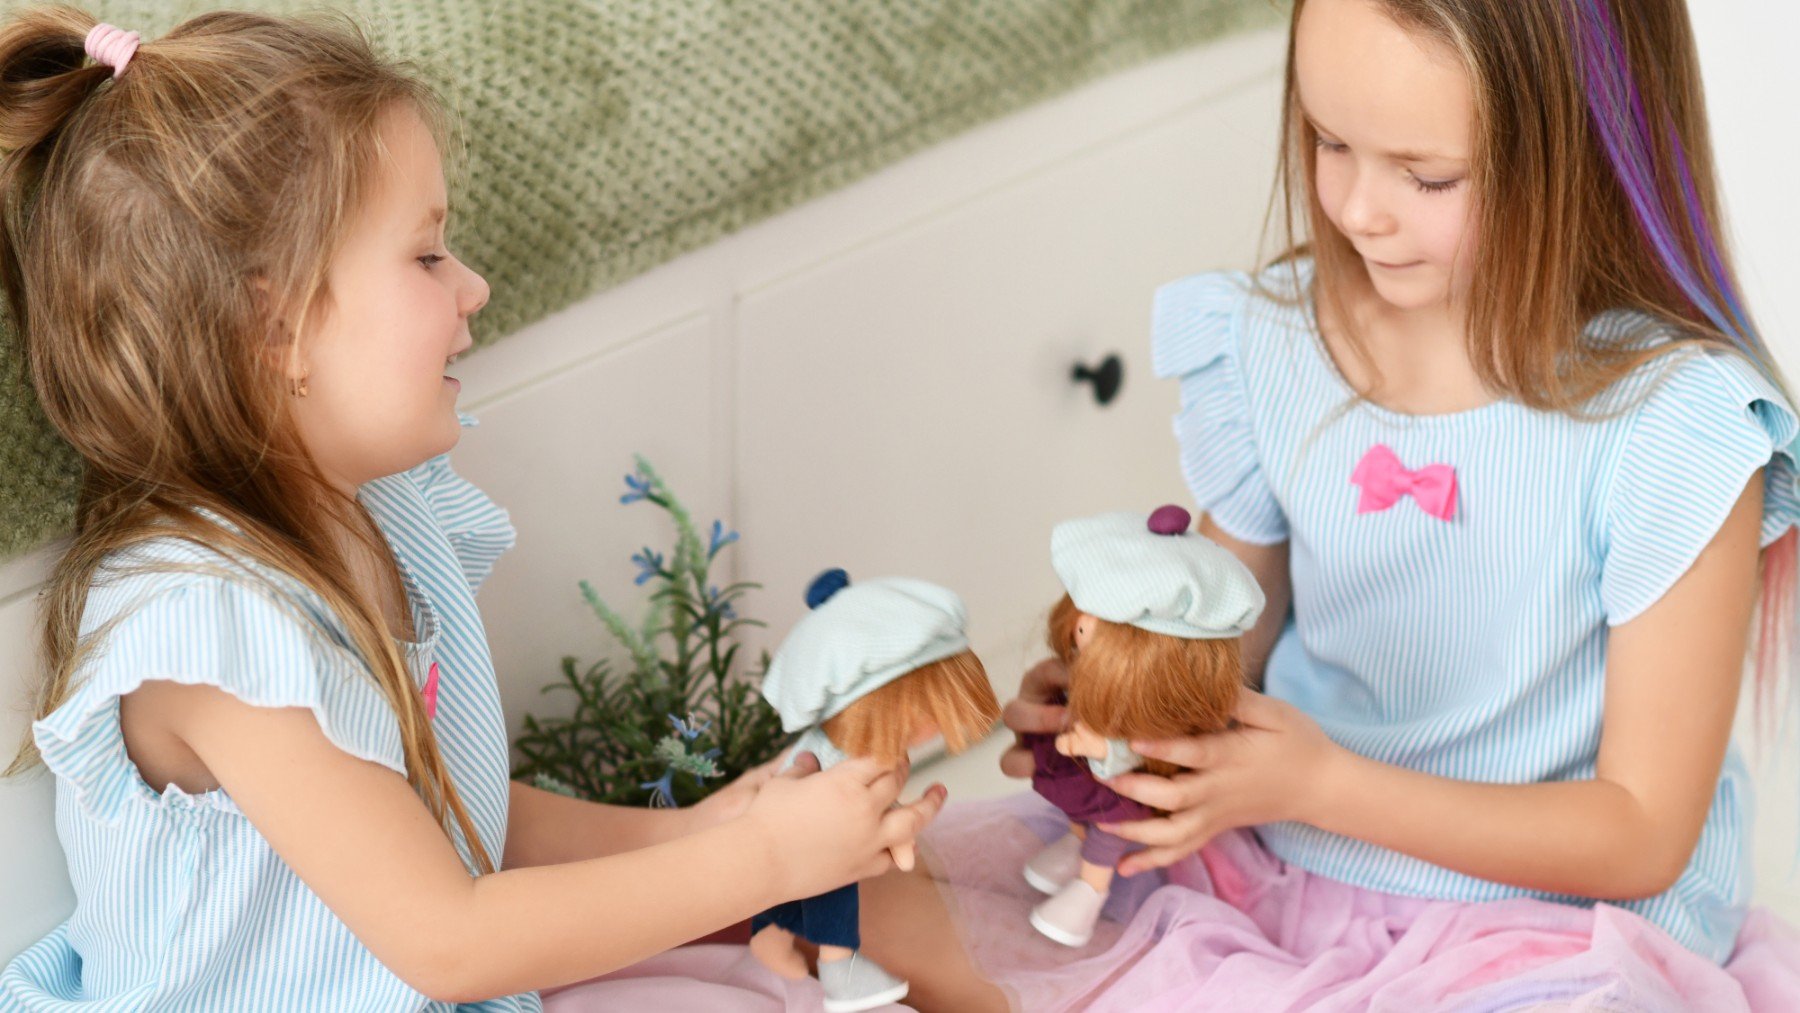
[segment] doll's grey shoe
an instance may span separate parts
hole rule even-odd
[[[1032,888],[1044,894],[1055,894],[1079,875],[1082,841],[1071,831],[1038,851],[1023,868],[1023,877]]]
[[[818,978],[825,994],[824,1009],[827,1013],[853,1013],[896,1002],[908,993],[909,983],[890,974],[876,962],[864,957],[858,952],[853,952],[848,958],[819,963]]]
[[[1071,947],[1083,947],[1090,939],[1106,898],[1082,879],[1077,878],[1034,908],[1030,917],[1031,924],[1043,935],[1060,944]]]

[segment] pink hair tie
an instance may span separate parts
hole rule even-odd
[[[126,31],[108,23],[101,22],[95,25],[85,37],[84,48],[88,55],[98,62],[113,67],[113,78],[117,78],[122,72],[138,47],[140,36],[136,31]]]

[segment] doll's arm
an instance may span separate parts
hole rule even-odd
[[[1131,749],[1128,743],[1122,739],[1105,739],[1107,749],[1103,757],[1097,758],[1089,758],[1088,764],[1094,776],[1101,779],[1108,779],[1141,767],[1144,761],[1143,757]]]
[[[1058,735],[1055,741],[1055,746],[1058,752],[1066,756],[1077,757],[1103,758],[1107,756],[1108,750],[1107,739],[1079,722],[1075,722],[1068,730]]]

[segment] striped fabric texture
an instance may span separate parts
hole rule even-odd
[[[222,789],[191,795],[172,785],[158,793],[145,783],[125,753],[118,721],[119,697],[149,679],[216,685],[254,706],[308,707],[331,742],[354,755],[405,773],[398,725],[336,619],[320,598],[276,576],[281,591],[263,590],[247,574],[129,573],[136,562],[221,565],[223,558],[172,539],[144,544],[91,589],[81,629],[84,635],[113,622],[64,704],[32,728],[56,783],[56,820],[78,902],[70,918],[0,971],[0,1010],[63,1011],[133,1010],[539,1010],[532,993],[461,1006],[429,1001],[387,969],[283,862]],[[422,686],[434,661],[441,671],[435,729],[447,764],[489,855],[503,853],[509,788],[506,728],[474,592],[515,537],[507,513],[451,469],[447,455],[360,487],[360,497],[396,551],[420,640],[402,643],[414,677]],[[472,867],[465,840],[454,843]]]
[[[1676,582],[1710,540],[1756,470],[1767,467],[1762,542],[1766,546],[1800,519],[1791,446],[1800,427],[1784,396],[1747,360],[1731,352],[1676,351],[1652,361],[1597,398],[1584,418],[1530,409],[1508,398],[1458,413],[1408,416],[1356,398],[1311,326],[1311,262],[1304,259],[1260,274],[1210,273],[1167,284],[1156,295],[1153,334],[1155,372],[1180,382],[1181,406],[1174,423],[1184,475],[1198,506],[1227,532],[1250,543],[1289,545],[1294,607],[1265,670],[1265,692],[1301,707],[1335,742],[1372,759],[1451,778],[1489,783],[1529,783],[1592,778],[1600,736],[1608,629],[1642,614]],[[1620,903],[1714,961],[1729,955],[1750,896],[1750,780],[1736,745],[1729,752],[1693,858],[1672,888],[1656,897]],[[1273,854],[1312,873],[1388,893],[1467,901],[1529,896],[1585,905],[1594,901],[1542,894],[1470,877],[1396,852],[1296,823],[1258,829]],[[1441,520],[1405,497],[1383,511],[1361,512],[1352,472],[1377,444],[1391,448],[1409,470],[1442,463],[1454,469],[1459,491],[1452,516]],[[1618,310],[1598,316],[1587,329],[1591,341],[1655,343],[1671,336],[1647,316]]]

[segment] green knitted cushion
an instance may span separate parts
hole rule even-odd
[[[449,173],[456,213],[450,240],[462,258],[492,283],[491,303],[473,321],[476,344],[487,344],[567,305],[804,200],[848,183],[940,139],[1099,75],[1246,26],[1273,23],[1284,15],[1277,0],[619,0],[592,3],[443,0],[406,4],[355,0],[342,4],[384,50],[413,60],[445,95],[466,130],[467,171]],[[20,378],[12,331],[0,322],[0,559],[14,555],[68,530],[80,462],[48,427]],[[191,15],[223,5],[162,0],[100,0],[86,5],[96,16],[153,39]],[[240,7],[280,13],[316,8],[317,2],[254,0]],[[0,0],[0,13],[24,6],[19,0]]]

